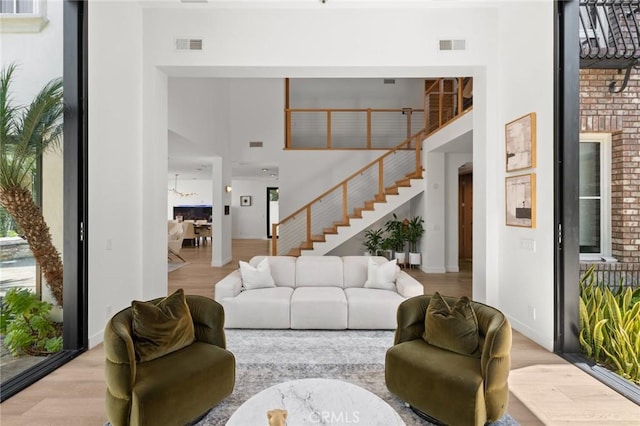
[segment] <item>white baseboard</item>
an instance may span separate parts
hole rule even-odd
[[[219,265],[218,262],[212,261],[212,266],[217,267],[221,267],[231,262],[232,261],[232,257],[227,257],[229,258],[224,259]]]
[[[446,272],[451,273],[455,273],[459,272],[459,266],[457,265],[453,266],[447,266],[446,268]]]
[[[89,349],[91,349],[100,344],[104,341],[104,330],[101,330],[101,331],[89,337],[88,341]]]
[[[443,267],[426,267],[422,268],[422,271],[426,273],[445,273],[447,272],[445,268]]]

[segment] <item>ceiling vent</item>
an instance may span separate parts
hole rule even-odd
[[[466,50],[466,40],[462,39],[456,40],[439,40],[439,50],[441,51]]]
[[[383,82],[385,84],[395,84],[395,79],[384,79]]]
[[[177,38],[175,44],[176,50],[185,51],[203,51],[203,39],[187,38]]]
[[[261,141],[250,141],[249,143],[249,147],[252,148],[262,148],[263,146],[263,142]]]

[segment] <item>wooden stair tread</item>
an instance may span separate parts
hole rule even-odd
[[[325,235],[312,235],[311,240],[314,242],[325,242],[326,240]]]

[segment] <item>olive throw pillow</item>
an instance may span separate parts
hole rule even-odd
[[[430,344],[450,351],[469,356],[476,356],[479,343],[478,321],[470,300],[466,297],[460,297],[451,308],[437,291],[429,302],[425,319],[425,330],[423,336],[424,340]]]
[[[132,301],[134,347],[137,361],[142,362],[152,360],[178,350],[193,343],[195,339],[195,334],[193,322],[190,311],[185,299],[184,291],[180,289],[172,294],[158,301],[152,302]]]

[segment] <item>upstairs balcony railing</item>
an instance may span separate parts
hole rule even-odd
[[[425,128],[429,134],[470,109],[473,103],[472,92],[473,79],[468,76],[458,78],[442,78],[425,80],[424,93],[424,108],[358,109],[354,108],[285,108],[285,148],[290,149],[390,149],[396,146],[397,141],[405,139]]]
[[[628,82],[631,70],[640,66],[640,0],[580,0],[579,7],[580,55],[580,68],[621,69],[626,70],[621,89],[616,88],[616,82],[612,82],[609,88],[611,92],[619,92],[625,89]]]

